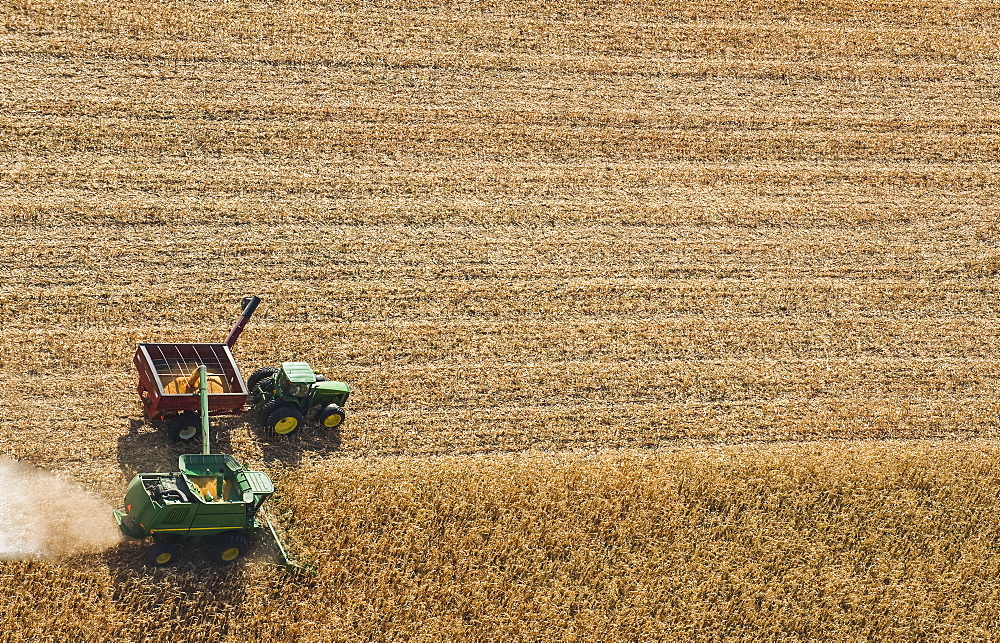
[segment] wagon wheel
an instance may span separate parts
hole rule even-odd
[[[170,420],[168,426],[168,433],[173,442],[186,441],[193,439],[197,436],[201,428],[201,420],[196,414],[188,412],[183,412]]]
[[[220,565],[226,565],[234,562],[245,555],[249,549],[249,540],[243,533],[237,532],[224,532],[214,538],[209,546],[207,554],[210,561]]]
[[[288,435],[298,431],[302,424],[304,419],[302,413],[294,406],[290,405],[286,405],[279,408],[268,415],[266,424],[268,429],[279,435]]]
[[[254,390],[258,385],[263,383],[268,379],[274,376],[279,370],[275,367],[263,367],[256,370],[249,378],[246,383],[247,392],[254,398],[259,399],[254,396]]]
[[[177,559],[177,549],[173,544],[165,542],[155,543],[149,550],[146,558],[148,565],[159,567],[166,567],[175,563]]]
[[[345,420],[345,411],[336,404],[331,403],[324,408],[318,416],[318,420],[321,426],[327,429],[332,429],[337,427]]]

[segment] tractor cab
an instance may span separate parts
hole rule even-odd
[[[276,394],[286,401],[296,404],[303,413],[318,405],[324,407],[331,404],[341,407],[346,403],[351,391],[350,387],[345,383],[332,381],[314,372],[308,363],[302,362],[284,362],[275,377]]]
[[[317,379],[316,375],[307,362],[285,362],[281,366],[275,380],[280,393],[283,397],[296,398],[303,398],[307,396]]]

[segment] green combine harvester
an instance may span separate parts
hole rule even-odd
[[[285,566],[296,569],[261,506],[276,490],[265,472],[246,470],[230,455],[210,453],[207,369],[202,365],[199,369],[203,453],[179,456],[179,471],[167,473],[139,473],[129,483],[122,508],[114,511],[116,521],[125,536],[138,539],[152,538],[155,544],[149,551],[147,563],[164,568],[177,560],[179,547],[186,545],[203,548],[211,561],[221,565],[232,563],[246,554],[256,539],[270,535]]]

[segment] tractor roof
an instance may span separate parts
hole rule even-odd
[[[301,383],[312,384],[317,380],[314,372],[308,364],[304,362],[285,362],[281,365],[290,383]]]

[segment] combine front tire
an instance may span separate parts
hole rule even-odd
[[[175,563],[177,558],[177,548],[172,544],[163,542],[154,544],[147,553],[147,563],[152,566],[159,567],[166,567]]]
[[[186,441],[193,439],[197,436],[201,428],[201,421],[199,416],[193,413],[187,412],[183,412],[169,420],[168,433],[173,442]]]
[[[266,424],[267,428],[276,434],[281,435],[288,435],[298,431],[303,422],[303,415],[295,406],[287,405],[279,408],[270,413],[267,417]]]
[[[209,547],[208,552],[208,557],[211,562],[220,565],[229,565],[245,555],[249,549],[249,541],[245,535],[237,532],[238,533],[222,533],[215,537]]]
[[[342,423],[345,418],[345,413],[343,409],[337,405],[331,403],[322,410],[318,417],[318,421],[323,428],[330,429],[336,428]]]

